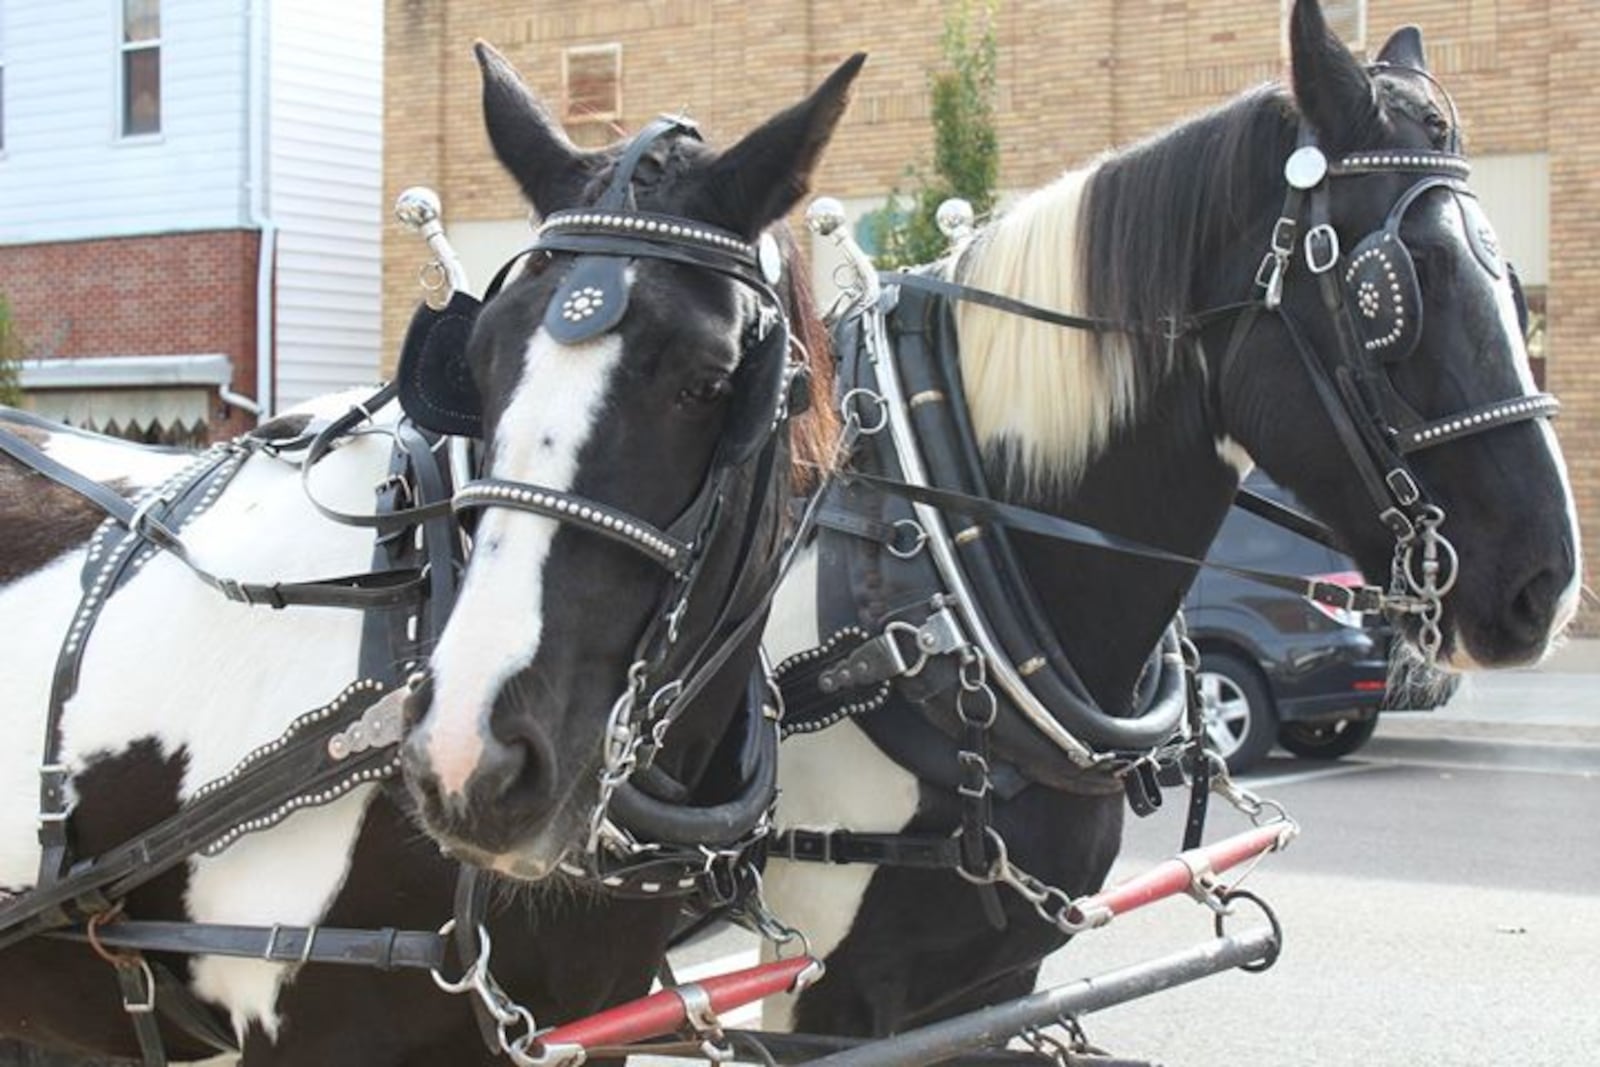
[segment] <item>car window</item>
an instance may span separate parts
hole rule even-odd
[[[1235,507],[1231,509],[1209,553],[1209,557],[1217,562],[1260,569],[1280,570],[1306,575],[1352,569],[1350,562],[1328,548]],[[1291,494],[1256,472],[1245,482],[1248,488],[1295,509],[1303,508]]]

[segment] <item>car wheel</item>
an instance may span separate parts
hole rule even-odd
[[[1198,679],[1208,743],[1226,762],[1231,772],[1242,772],[1260,761],[1271,747],[1278,733],[1277,719],[1271,696],[1258,670],[1240,657],[1227,653],[1202,653]]]
[[[1377,714],[1363,718],[1355,717],[1318,722],[1285,722],[1279,729],[1279,743],[1292,754],[1306,759],[1332,760],[1351,754],[1363,746],[1374,734],[1378,719]]]

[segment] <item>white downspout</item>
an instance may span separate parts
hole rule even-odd
[[[268,0],[251,0],[248,7],[247,106],[249,173],[247,178],[249,224],[260,233],[256,282],[256,349],[257,379],[255,405],[258,422],[276,412],[274,328],[275,309],[274,274],[277,228],[267,211],[268,136],[270,76],[268,69],[268,47],[270,7]]]

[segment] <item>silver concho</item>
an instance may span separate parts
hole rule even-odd
[[[604,305],[604,294],[600,289],[593,286],[586,286],[572,293],[562,305],[562,314],[565,319],[576,322],[590,317],[599,311]]]
[[[1315,146],[1307,145],[1296,149],[1287,159],[1284,169],[1285,177],[1291,187],[1303,190],[1313,189],[1324,180],[1328,169],[1327,159],[1321,150]]]
[[[400,741],[404,732],[404,701],[410,689],[402,688],[391,692],[367,709],[358,721],[328,739],[327,747],[330,757],[337,761],[369,749],[393,746]]]

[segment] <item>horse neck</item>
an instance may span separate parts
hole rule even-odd
[[[1105,531],[1188,556],[1202,556],[1220,524],[1237,485],[1239,472],[1222,459],[1207,423],[1205,394],[1201,374],[1179,371],[1151,397],[1144,414],[1087,466],[1074,485],[1036,494],[1023,502]],[[1194,579],[1194,569],[1023,535],[1014,539],[1019,561],[1064,649],[1095,698],[1110,714],[1125,714],[1144,664]]]

